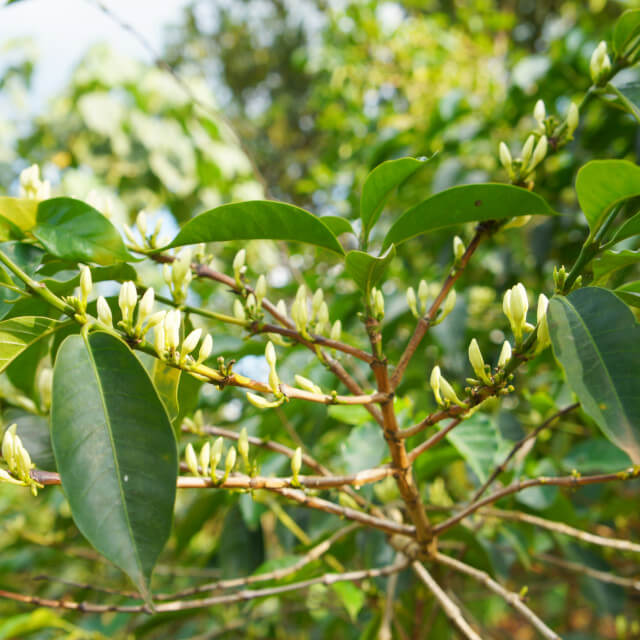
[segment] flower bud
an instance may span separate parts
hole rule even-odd
[[[201,364],[207,360],[211,354],[213,345],[213,341],[211,335],[207,334],[203,340],[200,348],[196,364]]]
[[[227,476],[233,469],[235,467],[237,456],[236,448],[232,446],[229,450],[226,457],[225,462],[225,476]]]
[[[140,301],[138,308],[138,312],[136,328],[137,330],[141,329],[143,323],[152,312],[155,298],[154,290],[151,286],[145,292]]]
[[[143,334],[149,329],[163,322],[167,312],[163,310],[154,313],[147,318],[145,330]]]
[[[294,481],[297,481],[298,476],[301,469],[302,463],[302,451],[301,447],[297,447],[293,456],[291,460],[291,466],[292,474]]]
[[[417,306],[417,301],[415,292],[413,287],[408,287],[406,294],[406,298],[408,306],[413,316],[417,318],[419,317]]]
[[[244,307],[239,299],[235,298],[233,306],[233,311],[234,315],[237,319],[242,321],[246,321],[246,315]]]
[[[330,333],[331,340],[338,341],[341,339],[342,331],[342,327],[341,320],[336,320],[332,326]]]
[[[265,347],[265,357],[268,364],[270,368],[275,368],[277,359],[275,348],[270,340]]]
[[[508,362],[511,358],[512,354],[512,349],[509,341],[505,341],[502,346],[497,365],[499,369],[505,367]]]
[[[199,457],[200,468],[203,476],[208,475],[208,467],[210,459],[210,450],[211,446],[208,440],[201,449]]]
[[[425,313],[427,309],[427,304],[429,296],[429,287],[426,281],[424,279],[420,281],[418,288],[418,299],[420,303],[421,312]]]
[[[97,300],[97,308],[98,320],[109,328],[113,328],[112,314],[111,310],[106,300],[103,296],[99,296]]]
[[[440,384],[441,376],[440,367],[436,365],[433,369],[430,376],[430,385],[434,394],[435,399],[437,404],[442,406],[444,403],[440,393]]]
[[[137,301],[137,294],[135,284],[131,281],[126,281],[121,287],[119,295],[118,303],[121,310],[123,322],[124,322],[126,326],[130,326],[132,322],[133,314]]]
[[[501,163],[510,175],[512,174],[512,157],[508,147],[504,142],[500,142],[499,147],[499,158]]]
[[[173,309],[168,312],[165,317],[163,322],[165,337],[165,350],[174,352],[178,347],[180,340],[181,312],[177,309]]]
[[[242,249],[237,252],[234,258],[232,265],[236,282],[240,286],[242,281],[241,277],[243,272],[243,268],[245,264],[246,256],[246,249]]]
[[[296,374],[294,378],[298,386],[303,389],[316,394],[322,394],[321,388],[310,380],[300,375]]]
[[[237,443],[238,448],[238,452],[243,460],[246,466],[249,467],[249,446],[248,435],[246,427],[243,427],[239,435]]]
[[[535,143],[535,136],[532,134],[528,136],[528,137],[523,146],[522,151],[521,158],[523,172],[526,169],[533,152],[534,147]]]
[[[80,265],[80,283],[81,299],[82,309],[85,310],[88,298],[92,290],[93,286],[91,272],[89,268],[85,265]]]
[[[461,260],[466,250],[465,246],[461,238],[456,235],[453,240],[453,248],[454,259],[457,263]]]
[[[376,318],[380,319],[384,317],[385,310],[385,306],[384,299],[381,289],[376,289],[374,299],[374,313]]]
[[[51,407],[53,375],[53,370],[48,367],[44,367],[41,371],[38,377],[38,389],[40,400],[42,407],[45,411]]]
[[[256,314],[258,306],[257,305],[257,301],[255,295],[252,293],[248,293],[246,300],[246,307],[250,314]]]
[[[286,304],[283,299],[279,300],[276,306],[277,311],[283,318],[287,318],[287,309]]]
[[[543,100],[539,99],[535,104],[533,114],[534,118],[540,127],[544,127],[544,123],[546,116],[546,111],[545,104]]]
[[[12,424],[7,429],[3,437],[1,449],[2,456],[11,471],[15,468],[16,460],[15,443],[17,424]]]
[[[450,402],[462,407],[466,406],[457,396],[453,388],[447,380],[440,374],[440,387],[442,395],[446,401]]]
[[[509,321],[516,340],[516,344],[519,344],[522,338],[522,334],[526,327],[526,317],[528,309],[528,299],[526,290],[523,284],[519,283],[505,293],[503,300],[503,310]]]
[[[330,320],[328,306],[326,302],[322,301],[319,308],[317,313],[317,317],[318,321],[316,326],[316,330],[319,334],[323,330],[326,325],[328,325]]]
[[[308,316],[306,296],[297,295],[293,303],[291,310],[291,317],[298,331],[304,334],[308,321]]]
[[[443,320],[454,308],[456,303],[456,293],[454,289],[451,289],[444,302],[441,317],[440,315],[439,321]]]
[[[547,297],[543,294],[540,294],[538,299],[537,312],[537,332],[536,336],[537,340],[537,350],[540,351],[546,348],[551,343],[547,318],[547,312],[549,301]]]
[[[470,343],[468,350],[469,360],[476,375],[480,380],[486,384],[491,384],[492,382],[486,371],[485,364],[482,354],[476,339],[474,338]]]
[[[259,409],[267,409],[276,407],[282,405],[283,397],[273,402],[268,401],[263,397],[258,395],[251,392],[247,392],[246,396],[249,402],[254,406]]]
[[[593,52],[590,62],[590,75],[593,83],[597,85],[601,84],[602,81],[607,79],[607,77],[611,70],[611,62],[607,53],[607,45],[605,41],[601,41]]]
[[[318,288],[314,293],[311,303],[311,319],[315,318],[318,314],[321,307],[324,301],[324,294],[322,289]]]
[[[148,227],[147,226],[147,216],[144,210],[141,210],[138,214],[136,218],[136,225],[142,237],[145,238],[147,234]]]
[[[30,477],[30,470],[35,466],[32,462],[29,454],[26,448],[22,444],[17,435],[15,440],[16,444],[16,467],[17,475],[23,480],[28,480]]]
[[[543,134],[540,138],[534,150],[529,169],[533,170],[546,156],[548,148],[548,143],[547,136]]]
[[[254,289],[256,301],[257,306],[260,307],[265,296],[267,292],[267,282],[265,277],[262,273],[258,279],[256,285]]]
[[[195,476],[199,476],[198,464],[198,460],[194,449],[191,443],[188,443],[185,450],[185,461],[190,472]]]
[[[578,126],[579,122],[579,110],[577,105],[572,102],[569,107],[567,117],[567,131],[570,136],[574,133]]]
[[[223,437],[218,437],[211,448],[210,457],[210,472],[212,480],[216,480],[216,473],[217,467],[222,457],[223,445]]]
[[[165,332],[163,324],[160,324],[154,327],[154,347],[158,355],[162,358],[164,357],[166,349],[166,343]]]
[[[196,347],[200,339],[202,332],[202,328],[198,328],[191,331],[184,340],[181,346],[180,351],[180,363],[184,364],[187,355],[191,353]]]
[[[172,283],[172,270],[170,265],[165,263],[163,266],[163,278],[166,284],[170,286]]]

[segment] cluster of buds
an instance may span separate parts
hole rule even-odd
[[[511,153],[505,142],[500,142],[499,147],[499,158],[501,163],[506,170],[512,182],[517,182],[523,179],[531,173],[540,163],[546,157],[548,150],[548,139],[546,134],[540,135],[537,140],[535,134],[529,135],[522,148],[520,157],[514,161]]]
[[[40,171],[38,165],[34,164],[28,168],[23,170],[20,174],[20,185],[19,194],[21,198],[40,200],[45,200],[51,197],[51,186],[49,180],[40,180]]]
[[[180,342],[182,319],[180,309],[174,309],[165,313],[161,321],[154,327],[154,348],[161,359],[188,369],[197,367],[205,362],[211,354],[213,345],[211,334],[206,334],[200,345],[197,358],[191,355],[200,342],[203,331],[199,328],[194,329]]]
[[[435,366],[431,372],[430,383],[436,401],[439,406],[448,407],[453,404],[466,408],[467,406],[463,401],[459,399],[450,383],[443,377],[439,366]]]
[[[377,320],[381,320],[384,318],[385,308],[384,297],[382,291],[376,287],[372,287],[370,292],[369,303],[371,310],[372,316]]]
[[[265,409],[280,406],[286,399],[280,388],[280,379],[276,369],[277,357],[273,343],[269,341],[266,346],[265,351],[265,358],[269,367],[269,377],[268,375],[269,386],[276,400],[271,402],[260,396],[251,392],[247,392],[247,398],[251,404],[260,409]]]
[[[2,457],[6,463],[10,473],[0,468],[0,481],[22,486],[30,486],[33,495],[37,495],[37,489],[43,487],[32,478],[30,472],[35,466],[32,462],[29,454],[16,432],[17,428],[17,424],[13,424],[6,429],[2,442],[1,449]]]
[[[533,325],[527,323],[526,318],[529,306],[527,293],[523,283],[518,283],[506,292],[503,299],[503,311],[509,320],[514,337],[517,345],[521,344],[523,337],[523,333],[534,329]]]
[[[153,288],[148,288],[143,295],[138,305],[137,289],[133,281],[126,281],[121,287],[118,299],[118,304],[120,308],[122,317],[118,324],[127,335],[138,340],[144,337],[149,329],[162,323],[166,315],[166,311],[153,312],[155,300],[155,294]],[[100,296],[97,301],[98,320],[108,328],[112,328],[113,324],[111,310],[104,297]],[[137,306],[137,318],[133,322]]]
[[[165,282],[169,288],[174,301],[178,304],[183,304],[186,300],[189,286],[193,277],[191,269],[192,254],[192,250],[188,247],[181,250],[171,264],[165,264],[163,267],[163,275]]]
[[[478,344],[475,338],[469,343],[468,354],[469,360],[477,379],[471,378],[467,378],[467,382],[474,385],[482,383],[486,385],[493,385],[498,382],[491,373],[491,367],[485,362]],[[510,341],[504,341],[498,360],[496,369],[498,374],[506,365],[512,357],[512,351]]]
[[[85,265],[80,265],[80,277],[79,281],[80,289],[80,296],[65,296],[63,300],[75,310],[75,319],[82,323],[86,322],[86,312],[88,300],[93,288],[92,278],[90,269]]]
[[[607,45],[605,41],[601,41],[593,52],[590,61],[590,74],[592,82],[597,86],[603,86],[609,79],[612,68],[611,62],[607,52]]]
[[[225,458],[225,467],[223,477],[218,477],[218,467],[223,455],[223,441],[222,437],[218,437],[212,444],[207,441],[200,450],[200,454],[197,455],[192,444],[188,443],[185,449],[185,461],[188,469],[194,476],[201,477],[210,477],[214,484],[222,484],[226,481],[236,465],[237,459],[237,452],[235,447],[230,447]],[[246,430],[244,430],[246,441],[247,439],[246,454],[248,464],[248,438],[246,438]]]
[[[330,328],[330,318],[328,306],[324,298],[324,293],[322,289],[318,288],[311,297],[311,301],[309,305],[307,290],[306,285],[300,285],[297,291],[292,305],[290,314],[296,328],[304,337],[308,338],[310,329],[317,334],[321,334]],[[286,318],[286,306],[283,301],[279,301],[277,309],[279,313]],[[331,329],[332,339],[340,339],[333,337],[335,325]]]
[[[167,244],[168,240],[164,237],[160,237],[160,233],[162,224],[160,217],[156,222],[153,228],[150,228],[147,213],[142,209],[136,217],[135,225],[142,240],[141,246],[132,228],[125,224],[123,228],[125,235],[134,248],[141,249],[154,248],[161,247]]]
[[[419,284],[417,296],[412,286],[407,289],[406,296],[408,306],[412,314],[415,318],[419,318],[427,313],[429,300],[437,297],[440,292],[440,286],[434,283],[429,286],[425,280],[421,280]],[[432,326],[440,323],[449,315],[454,308],[456,303],[456,294],[454,289],[451,289],[444,301],[437,317]],[[455,243],[454,241],[454,255],[455,253]],[[464,254],[464,247],[462,252]]]

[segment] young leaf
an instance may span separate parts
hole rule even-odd
[[[583,166],[578,172],[576,180],[576,190],[579,203],[590,227],[591,235],[595,234],[602,224],[606,216],[613,206],[629,198],[640,195],[640,167],[630,162],[622,160],[594,160]]]
[[[633,236],[640,235],[640,212],[638,212],[619,227],[611,241],[616,243]]]
[[[393,224],[384,241],[385,249],[392,243],[398,245],[416,236],[431,230],[448,227],[467,222],[474,222],[530,215],[555,215],[553,211],[542,197],[523,188],[502,184],[487,183],[457,186],[435,194],[407,211]]]
[[[351,223],[345,217],[328,215],[326,216],[322,216],[320,219],[336,237],[344,233],[354,233]]]
[[[386,201],[392,191],[412,175],[425,164],[425,160],[419,160],[414,158],[406,157],[384,162],[373,169],[368,175],[363,186],[360,207],[360,215],[363,225],[363,234],[366,239],[378,219]]]
[[[342,255],[344,251],[335,236],[320,218],[296,206],[274,201],[249,201],[223,205],[203,213],[188,221],[168,247],[174,247],[205,242],[258,239],[269,239],[302,242],[319,246]]]
[[[24,316],[5,320],[0,323],[0,372],[4,371],[16,358],[34,344],[49,337],[55,332],[68,324],[64,322],[58,322],[50,318],[35,316]]]
[[[640,35],[640,10],[636,9],[626,11],[620,16],[616,22],[612,39],[613,51],[619,56],[625,55],[627,47],[633,43]]]
[[[36,219],[36,211],[38,204],[37,200],[27,199],[22,199],[7,197],[0,197],[0,241],[4,241],[23,238],[26,231],[30,231],[35,225]]]
[[[388,265],[396,255],[395,246],[392,244],[382,256],[376,258],[365,252],[354,250],[347,253],[345,260],[345,270],[353,279],[356,283],[364,292],[368,292],[371,288],[376,285],[383,275]]]
[[[108,265],[112,263],[135,260],[127,251],[118,231],[106,217],[84,202],[70,198],[54,198],[38,203],[36,224],[31,233],[39,240],[48,252],[63,259]]]
[[[633,251],[631,250],[623,250],[619,251],[606,251],[593,262],[594,281],[598,283],[604,282],[614,273],[619,270],[640,262],[640,250]]]
[[[85,337],[78,335],[68,337],[59,350],[54,370],[51,422],[52,443],[57,466],[74,520],[82,533],[97,550],[126,573],[149,603],[149,582],[154,565],[169,536],[176,492],[177,462],[176,442],[167,414],[142,364],[123,342],[106,333],[98,332]]]
[[[615,289],[614,293],[630,306],[640,308],[640,280],[627,283]]]
[[[635,464],[640,464],[640,326],[627,306],[612,292],[595,286],[575,290],[566,297],[554,296],[549,305],[549,328],[555,355],[563,367],[569,385],[578,398],[585,412],[592,417],[606,436],[621,449],[626,452]]]

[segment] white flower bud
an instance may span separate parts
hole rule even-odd
[[[235,256],[232,265],[236,282],[239,286],[241,283],[241,277],[244,271],[245,262],[246,258],[246,249],[240,249]]]
[[[270,402],[263,397],[258,395],[251,392],[246,393],[247,398],[252,405],[259,409],[266,409],[275,407],[280,405],[281,401]]]
[[[512,357],[512,349],[509,341],[505,341],[502,347],[497,364],[498,368],[503,368]]]
[[[181,346],[180,351],[180,360],[181,364],[184,364],[187,355],[191,353],[196,347],[200,339],[202,332],[202,328],[198,328],[191,331],[184,340]]]
[[[145,292],[140,301],[138,309],[137,328],[141,328],[142,324],[147,318],[152,313],[155,299],[154,289],[150,286]]]
[[[567,117],[567,131],[569,135],[573,134],[577,128],[579,123],[579,110],[577,105],[572,102],[569,107]]]
[[[440,386],[441,376],[440,367],[436,365],[433,369],[430,376],[430,385],[434,394],[435,399],[437,404],[442,406],[444,403],[440,393]]]
[[[385,307],[384,298],[381,290],[376,288],[375,292],[374,303],[374,313],[377,318],[383,318],[385,311]]]
[[[500,161],[503,166],[508,172],[510,175],[512,172],[512,157],[508,147],[504,142],[500,142],[499,147],[499,157]]]
[[[445,400],[455,404],[462,407],[466,406],[457,396],[453,388],[447,380],[440,374],[440,386],[442,394]]]
[[[274,346],[270,340],[265,347],[265,357],[268,364],[271,369],[275,368],[276,364],[277,358]]]
[[[136,225],[142,236],[144,238],[146,237],[148,228],[147,227],[147,217],[145,211],[141,210],[138,214],[136,218]]]
[[[267,291],[267,282],[265,277],[262,273],[258,279],[254,290],[257,306],[260,307],[262,301],[266,295]]]
[[[166,348],[165,332],[163,324],[160,324],[154,327],[154,347],[158,355],[163,358],[165,354]]]
[[[191,268],[192,250],[188,247],[182,249],[172,264],[172,282],[177,289],[185,289],[192,279]]]
[[[318,321],[316,327],[316,331],[321,334],[324,329],[329,323],[330,320],[328,307],[326,302],[324,300],[320,305],[319,309],[317,313],[317,317]]]
[[[300,375],[296,374],[294,377],[297,385],[301,388],[316,394],[322,394],[321,388],[310,380]]]
[[[190,472],[195,476],[199,476],[198,464],[198,460],[194,449],[191,443],[188,443],[185,450],[185,461]]]
[[[93,287],[91,272],[89,268],[85,265],[80,265],[80,281],[81,299],[83,308],[86,309],[86,304]]]
[[[19,477],[24,480],[28,480],[30,477],[30,470],[34,467],[27,449],[22,444],[16,435],[16,469]]]
[[[445,300],[443,305],[442,314],[439,320],[443,319],[454,309],[456,302],[456,293],[454,289],[451,289]]]
[[[301,447],[297,447],[291,460],[291,467],[293,479],[297,481],[298,476],[301,469],[302,463],[302,451]]]
[[[542,135],[538,141],[534,151],[529,169],[531,170],[535,168],[546,156],[548,148],[548,141],[546,135]]]
[[[503,301],[503,310],[509,321],[517,343],[520,343],[526,323],[526,317],[528,309],[528,299],[526,290],[523,284],[519,283],[505,293]]]
[[[234,315],[237,319],[242,321],[246,321],[246,315],[244,307],[239,299],[235,298],[233,306],[233,311]]]
[[[163,322],[167,312],[163,310],[154,313],[147,318],[146,326],[145,331],[153,327]]]
[[[209,357],[212,351],[213,344],[213,340],[210,334],[207,334],[203,340],[200,348],[197,360],[197,364],[201,364],[206,361]]]
[[[324,301],[324,294],[322,289],[318,288],[314,293],[311,303],[311,318],[312,320],[316,317],[319,312],[320,308]]]
[[[237,453],[235,447],[232,446],[229,450],[226,457],[225,462],[225,476],[231,472],[235,466],[237,457]]]
[[[287,311],[286,304],[283,300],[279,300],[276,306],[277,311],[283,318],[287,318]]]
[[[424,279],[420,281],[418,288],[418,299],[420,303],[421,312],[425,313],[427,309],[427,304],[429,296],[429,287],[426,281]]]
[[[38,390],[41,404],[43,409],[47,410],[51,407],[53,375],[53,370],[48,367],[44,367],[41,371],[38,377]]]
[[[128,241],[134,246],[138,246],[138,241],[132,228],[127,225],[128,224],[123,224],[123,231]]]
[[[199,459],[200,467],[201,471],[204,476],[208,475],[208,469],[210,458],[210,452],[211,446],[208,440],[202,447],[199,455]]]
[[[413,287],[409,287],[406,292],[406,298],[408,306],[410,310],[414,317],[418,318],[419,314],[417,308],[417,301],[415,292]]]
[[[127,325],[131,325],[133,314],[137,301],[137,294],[135,284],[131,281],[126,281],[121,287],[119,295],[118,303],[121,310],[123,322]]]
[[[216,473],[217,467],[222,457],[223,445],[223,441],[222,437],[218,437],[211,448],[210,457],[210,473],[213,480],[216,480]]]
[[[246,307],[249,312],[253,314],[255,314],[257,310],[257,301],[255,296],[253,293],[249,293],[246,299]]]
[[[306,299],[297,295],[291,307],[291,317],[296,327],[299,332],[305,332],[308,321],[308,313]]]
[[[597,85],[608,75],[611,69],[611,63],[607,51],[607,45],[605,41],[601,41],[593,52],[590,62],[590,75],[593,83]]]
[[[106,300],[103,296],[99,296],[97,300],[97,312],[99,321],[103,324],[110,328],[113,328],[112,314],[111,310]]]
[[[535,143],[535,136],[532,134],[528,136],[528,137],[523,146],[522,151],[521,157],[522,165],[524,171],[527,167],[532,155]]]
[[[485,363],[480,349],[476,339],[475,338],[471,340],[468,350],[469,360],[476,375],[480,380],[486,384],[491,384],[491,380],[487,374],[485,367]]]
[[[247,466],[249,462],[249,445],[247,429],[243,427],[239,435],[237,443],[238,448],[238,452]]]
[[[545,105],[543,100],[539,99],[536,103],[534,107],[533,116],[537,123],[542,127],[544,127],[544,121],[546,117],[546,110]]]
[[[547,347],[551,343],[547,318],[547,312],[549,301],[547,297],[543,294],[540,294],[538,299],[537,312],[537,332],[536,336],[537,340],[537,350],[540,351]]]
[[[170,265],[165,263],[163,266],[163,278],[166,284],[170,286],[172,283],[172,269]]]
[[[332,326],[330,333],[331,340],[338,341],[341,339],[342,331],[342,327],[341,320],[336,320]]]
[[[163,322],[165,337],[165,350],[175,351],[178,347],[180,339],[181,314],[180,310],[174,309],[168,312],[165,317]]]
[[[464,243],[460,237],[456,235],[453,240],[453,253],[455,261],[457,262],[461,260],[466,250]]]
[[[17,425],[13,424],[7,428],[3,437],[1,449],[2,456],[5,461],[11,470],[15,469],[16,461],[15,441]]]

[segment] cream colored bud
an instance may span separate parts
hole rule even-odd
[[[455,392],[453,388],[447,380],[440,374],[440,386],[442,394],[445,400],[450,402],[459,406],[466,406],[458,397]]]
[[[164,264],[163,267],[163,278],[166,284],[170,286],[172,283],[172,270],[170,265],[168,264]]]
[[[213,345],[213,340],[210,334],[207,334],[203,340],[200,348],[197,360],[197,364],[201,364],[207,360],[211,354]]]
[[[145,333],[149,329],[163,322],[167,312],[163,310],[154,313],[147,318],[146,324],[146,328]]]
[[[182,249],[172,264],[172,281],[176,287],[183,287],[189,283],[192,277],[191,270],[192,250],[188,247]]]
[[[455,261],[457,262],[461,260],[466,250],[465,246],[461,238],[456,235],[453,240],[453,253]]]
[[[456,302],[456,293],[454,289],[451,289],[444,302],[443,307],[441,319],[443,319],[454,309]]]
[[[246,427],[243,427],[239,435],[237,443],[238,443],[238,452],[245,463],[248,464],[249,460],[249,446],[248,435]]]
[[[274,395],[278,396],[282,395],[280,389],[280,380],[277,372],[275,368],[272,368],[269,373],[268,379],[271,390]]]
[[[503,368],[511,358],[512,354],[512,349],[509,341],[505,341],[502,347],[497,364],[498,368]]]
[[[265,357],[268,364],[271,369],[275,368],[277,359],[276,352],[273,344],[270,340],[265,347]]]
[[[19,477],[24,480],[28,480],[30,477],[30,471],[34,466],[27,450],[16,436],[16,469]]]
[[[523,146],[522,151],[521,158],[523,170],[527,168],[529,161],[531,158],[535,144],[535,136],[532,134],[528,136],[528,137]]]
[[[374,305],[374,309],[376,317],[381,318],[384,316],[385,310],[385,305],[383,293],[380,289],[376,290]]]
[[[144,210],[141,210],[138,214],[136,218],[136,225],[142,236],[144,238],[146,237],[148,229],[147,222],[147,216]]]
[[[508,147],[504,142],[500,142],[499,147],[499,158],[501,163],[506,170],[511,174],[512,170],[512,157]]]
[[[123,320],[125,324],[130,325],[132,320],[133,314],[137,301],[137,294],[135,284],[131,281],[126,281],[121,287],[118,301],[121,311]]]
[[[573,134],[577,128],[579,124],[579,110],[577,105],[572,102],[569,107],[567,117],[567,130],[569,135]]]
[[[258,308],[261,305],[262,301],[266,295],[267,291],[267,282],[265,277],[262,273],[258,279],[254,291],[257,304]]]
[[[244,265],[245,267],[246,253],[246,249],[242,249],[237,252],[234,258],[232,265],[233,270],[236,281],[240,283],[243,270]]]
[[[201,471],[204,476],[208,475],[208,469],[210,458],[210,452],[211,446],[208,440],[202,447],[199,455],[199,459],[200,467]]]
[[[310,380],[300,375],[296,374],[294,378],[298,386],[303,389],[316,394],[322,394],[321,388]]]
[[[430,385],[434,394],[435,400],[438,405],[445,405],[443,400],[440,392],[440,388],[441,376],[440,367],[436,365],[433,369],[430,376]]]
[[[331,340],[338,341],[341,339],[342,331],[342,327],[341,320],[336,320],[333,324],[330,332],[330,336]]]
[[[165,356],[166,346],[165,332],[163,324],[160,324],[154,327],[154,347],[157,353],[161,358]]]
[[[217,467],[222,457],[223,447],[223,437],[218,437],[211,448],[210,457],[210,472],[212,479],[216,480],[216,473]]]
[[[165,337],[165,350],[175,351],[178,347],[180,340],[181,314],[180,310],[174,309],[168,312],[165,317],[163,322]]]
[[[607,77],[611,69],[611,62],[607,53],[607,45],[605,41],[601,41],[593,52],[590,62],[590,75],[594,84],[598,84]]]
[[[191,331],[184,340],[181,346],[180,351],[180,360],[181,364],[184,364],[187,355],[191,353],[196,347],[200,339],[202,332],[202,328],[198,328]]]
[[[311,319],[315,318],[318,314],[321,307],[324,301],[324,294],[322,289],[318,288],[314,293],[312,297],[311,306]]]
[[[232,446],[229,450],[226,457],[225,462],[225,475],[227,475],[232,471],[236,464],[237,456],[236,448]]]
[[[476,375],[480,380],[486,384],[491,384],[491,380],[487,374],[485,367],[485,363],[480,349],[476,339],[474,337],[470,343],[468,350],[469,360]]]
[[[44,409],[47,410],[51,407],[53,375],[53,370],[49,367],[45,367],[41,371],[38,377],[38,390],[41,404]]]
[[[114,327],[113,326],[112,313],[110,308],[106,300],[103,296],[99,296],[97,300],[97,312],[99,321],[103,324],[110,328]]]
[[[512,288],[511,305],[511,312],[516,322],[521,323],[525,323],[528,309],[528,298],[526,290],[522,283],[518,283]]]
[[[190,472],[195,476],[199,476],[198,464],[198,460],[194,449],[192,443],[187,443],[185,450],[185,461]]]
[[[535,120],[540,126],[544,126],[544,121],[546,117],[546,111],[545,104],[543,100],[539,99],[536,103],[534,107],[533,115]]]
[[[317,314],[318,322],[323,325],[327,325],[330,319],[328,307],[327,302],[323,301],[320,306]]]
[[[537,312],[537,332],[536,336],[537,340],[537,350],[539,351],[547,347],[551,343],[547,318],[547,313],[549,302],[548,298],[544,294],[540,294],[538,299]]]
[[[93,288],[92,278],[90,269],[85,265],[80,265],[80,280],[81,300],[84,308],[86,309],[86,304],[89,296]]]
[[[418,295],[417,295],[420,305],[421,311],[424,313],[427,309],[427,304],[429,297],[429,287],[426,281],[424,279],[420,281],[418,288]]]
[[[538,141],[533,154],[531,162],[529,169],[533,169],[546,157],[548,148],[548,141],[546,135],[542,135]]]
[[[237,319],[242,321],[246,321],[246,313],[244,307],[239,299],[235,298],[233,306],[233,311],[234,315]]]
[[[283,299],[279,300],[276,306],[277,311],[283,318],[287,318],[287,309],[286,304]]]
[[[247,295],[246,302],[246,307],[249,312],[255,314],[257,310],[257,301],[255,296],[252,292]]]
[[[134,246],[138,246],[138,241],[133,230],[127,224],[123,224],[123,231],[128,241]]]
[[[15,441],[17,424],[13,424],[7,428],[3,437],[1,449],[2,456],[5,461],[11,470],[15,469],[16,461]]]
[[[274,402],[270,402],[263,397],[258,395],[251,392],[247,392],[246,395],[249,402],[254,406],[259,409],[264,409],[273,408],[278,406],[282,403],[283,399],[282,397]]]
[[[155,300],[155,294],[154,289],[150,286],[145,292],[140,301],[139,306],[138,314],[143,320],[148,317],[152,313]]]
[[[406,294],[406,298],[408,306],[413,316],[417,318],[419,317],[417,306],[417,301],[415,292],[413,287],[408,287]]]
[[[297,447],[291,460],[292,477],[296,480],[301,469],[302,463],[302,451],[301,447]]]
[[[291,316],[298,331],[305,332],[308,321],[308,313],[306,299],[299,296],[297,296],[293,303],[291,310]]]
[[[20,486],[24,486],[24,483],[18,480],[2,469],[0,469],[0,482],[4,482],[15,485]]]

